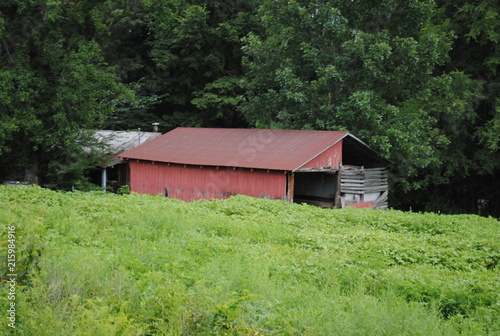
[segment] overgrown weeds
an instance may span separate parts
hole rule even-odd
[[[0,188],[0,219],[4,227],[14,224],[18,233],[18,250],[31,258],[19,263],[17,271],[27,279],[16,297],[18,319],[16,332],[27,335],[381,335],[492,335],[500,333],[499,273],[498,262],[500,254],[499,223],[494,219],[475,216],[453,216],[353,209],[334,210],[240,196],[221,201],[188,203],[159,197],[133,194],[119,195],[96,193],[60,193],[37,188]],[[8,306],[9,302],[6,294],[0,296],[3,308]],[[0,332],[7,333],[11,329],[3,322]],[[7,240],[4,228],[0,243],[5,246]],[[3,280],[1,292],[6,293],[6,284]]]

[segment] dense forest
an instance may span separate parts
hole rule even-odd
[[[43,185],[61,189],[70,188],[85,179],[85,172],[96,163],[82,152],[92,140],[88,133],[94,129],[149,130],[152,122],[159,122],[163,133],[179,126],[349,130],[393,162],[390,205],[396,208],[448,212],[479,212],[500,217],[500,163],[500,70],[500,2],[491,0],[216,0],[3,0],[0,5],[0,180],[38,180]]]

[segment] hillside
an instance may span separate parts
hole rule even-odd
[[[334,210],[240,196],[221,201],[187,203],[166,198],[143,195],[118,195],[98,193],[61,193],[34,187],[16,188],[0,187],[0,207],[2,267],[1,299],[3,316],[7,317],[7,309],[15,302],[15,331],[22,335],[492,335],[500,333],[499,271],[500,249],[500,224],[496,219],[467,215],[458,216],[355,209]],[[9,299],[9,272],[6,266],[9,231],[14,232],[17,276],[14,300]],[[2,317],[1,334],[14,331]]]

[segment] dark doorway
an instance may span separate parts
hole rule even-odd
[[[129,184],[129,169],[128,164],[117,164],[103,168],[99,167],[90,171],[88,175],[92,183],[98,186],[102,186],[103,169],[106,169],[106,186],[108,187],[108,191],[115,192],[121,187]]]
[[[294,182],[294,202],[299,203],[307,203],[313,205],[330,208],[335,205],[337,178],[337,173],[309,172],[295,173]]]

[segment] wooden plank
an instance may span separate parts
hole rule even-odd
[[[387,181],[383,182],[385,183],[365,183],[364,186],[367,187],[380,187],[387,186]]]
[[[294,171],[295,172],[317,172],[328,173],[333,174],[339,171],[339,169],[333,168],[300,168]]]
[[[363,177],[345,177],[345,176],[341,178],[341,181],[363,181],[366,179]]]
[[[364,170],[369,171],[377,171],[375,170],[383,171],[387,169],[384,167],[375,167],[371,168],[364,168]]]
[[[362,194],[367,193],[382,192],[386,190],[388,188],[384,187],[374,187],[372,188],[342,188],[341,191],[343,193],[357,193]]]
[[[388,189],[388,185],[382,185],[382,186],[366,187],[365,186],[365,190],[383,189],[385,190]]]
[[[364,168],[361,166],[348,165],[344,165],[343,167],[342,165],[342,170],[350,170],[352,169],[359,170]]]
[[[344,190],[346,191],[342,191],[342,193],[349,194],[363,195],[365,194],[364,191],[348,190]]]
[[[385,190],[374,202],[374,207],[377,208],[381,208],[385,206],[385,208],[387,208],[388,190]]]

